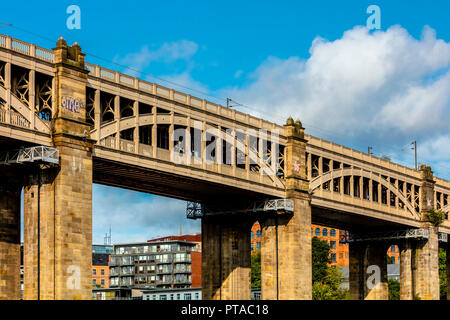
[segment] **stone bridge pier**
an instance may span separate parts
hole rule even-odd
[[[310,230],[311,226],[311,199],[308,192],[309,186],[306,176],[306,142],[304,138],[304,129],[298,120],[295,124],[291,117],[285,126],[287,135],[285,175],[286,179],[286,198],[293,200],[294,208],[293,213],[279,212],[251,217],[240,214],[233,217],[215,216],[205,216],[202,220],[202,241],[203,299],[250,299],[250,230],[255,220],[259,221],[262,227],[261,250],[261,289],[262,299],[269,300],[307,300],[312,299],[311,238]]]
[[[22,187],[22,181],[17,175],[9,174],[8,175],[0,173],[0,300],[16,300],[20,299],[20,212],[20,195]]]
[[[425,166],[421,170],[422,179],[421,194],[420,229],[424,230],[426,236],[415,238],[402,238],[386,240],[382,238],[366,241],[351,242],[349,247],[350,265],[350,299],[388,300],[387,264],[386,259],[387,249],[390,244],[396,244],[400,251],[400,300],[407,300],[419,299],[426,300],[440,300],[439,267],[439,227],[427,221],[426,212],[434,207],[433,199],[434,189],[433,175],[430,167]],[[449,264],[447,257],[447,273]]]
[[[89,126],[86,122],[85,108],[87,72],[84,67],[84,55],[77,43],[70,48],[62,37],[54,50],[56,70],[55,87],[55,104],[52,111],[53,131],[52,135],[53,145],[59,152],[59,166],[45,169],[40,167],[26,175],[24,191],[24,300],[72,300],[92,298],[91,268],[92,258],[92,153],[94,142],[89,137]]]

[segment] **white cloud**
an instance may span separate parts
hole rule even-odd
[[[434,30],[429,27],[424,27],[421,38],[416,40],[402,27],[394,26],[385,31],[370,32],[367,28],[358,26],[344,33],[340,39],[330,41],[317,37],[311,45],[309,58],[305,60],[295,56],[287,59],[268,58],[248,78],[249,82],[243,87],[225,88],[221,93],[252,107],[244,111],[281,123],[290,115],[301,120],[309,132],[328,139],[349,145],[354,145],[372,142],[377,143],[388,150],[415,140],[422,142],[429,140],[441,146],[440,142],[450,131],[450,43],[437,39]],[[446,149],[446,160],[449,161],[449,149]],[[431,156],[423,160],[434,160]]]
[[[198,45],[194,42],[186,40],[180,40],[180,41],[165,43],[162,46],[155,50],[150,50],[147,45],[142,46],[139,52],[131,53],[122,58],[118,57],[115,60],[122,65],[133,68],[135,70],[127,70],[134,75],[139,73],[136,71],[141,71],[150,65],[150,63],[155,62],[171,63],[178,60],[183,60],[187,61],[198,51]]]

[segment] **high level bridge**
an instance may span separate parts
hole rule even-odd
[[[418,171],[305,134],[301,123],[290,118],[283,126],[165,87],[87,63],[79,45],[68,46],[62,37],[52,51],[0,34],[0,299],[20,297],[20,192],[24,189],[24,299],[91,299],[92,184],[97,183],[181,199],[198,204],[190,213],[202,220],[202,265],[203,297],[207,299],[250,299],[250,227],[257,220],[262,226],[262,299],[311,299],[311,223],[324,224],[350,231],[350,292],[353,299],[387,299],[387,284],[385,257],[388,241],[397,243],[401,250],[401,299],[412,299],[415,294],[424,299],[439,299],[438,248],[447,244],[450,223],[447,218],[437,227],[426,220],[426,213],[433,208],[449,213],[450,182],[434,177],[430,167],[423,166]],[[380,265],[382,282],[373,289],[366,286],[368,265]]]

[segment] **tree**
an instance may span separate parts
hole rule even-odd
[[[261,253],[262,252],[258,251],[251,255],[251,287],[254,288],[261,288]]]
[[[313,300],[342,300],[348,298],[347,292],[340,289],[344,277],[341,272],[334,266],[327,265],[331,262],[330,257],[330,247],[326,241],[322,241],[315,236],[312,240],[312,275],[313,281],[312,292]]]
[[[328,265],[331,261],[329,253],[330,249],[329,245],[326,241],[322,241],[316,237],[312,237],[312,283],[319,282],[327,276]]]
[[[400,282],[396,280],[390,279],[388,281],[388,288],[389,296],[389,300],[400,300]]]
[[[447,276],[446,272],[447,268],[446,263],[446,252],[443,248],[439,248],[439,255],[438,253],[439,261],[439,270],[440,290],[440,299],[442,300],[446,300],[447,298]]]

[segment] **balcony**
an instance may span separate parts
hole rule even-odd
[[[117,271],[111,270],[110,272],[110,276],[118,276],[119,274],[119,272]]]
[[[157,273],[160,274],[172,274],[172,269],[169,269],[165,268],[163,269],[157,269]]]
[[[190,263],[192,262],[190,257],[185,257],[187,258],[180,258],[174,259],[174,263]]]
[[[186,279],[175,279],[174,284],[192,284],[192,281],[190,279],[184,278]]]
[[[191,268],[175,268],[174,271],[174,273],[191,273]]]
[[[171,257],[168,259],[160,260],[162,259],[156,259],[156,261],[154,261],[158,264],[161,264],[172,263],[173,259]]]

